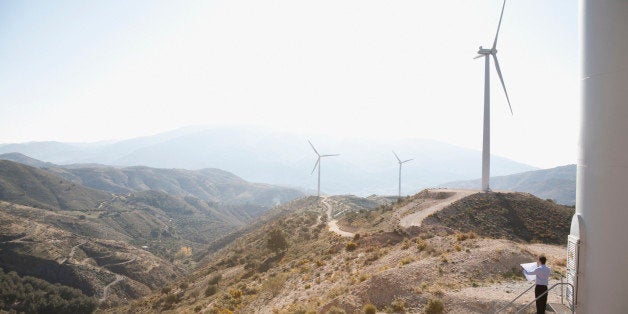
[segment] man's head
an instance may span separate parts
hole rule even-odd
[[[543,265],[547,264],[546,263],[546,257],[544,255],[540,255],[542,256],[539,256],[539,262]]]

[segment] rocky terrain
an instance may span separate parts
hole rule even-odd
[[[223,181],[213,181],[204,185],[223,197],[218,202],[207,201],[188,194],[180,195],[144,188],[119,194],[84,186],[77,181],[67,180],[48,168],[38,168],[0,159],[0,268],[7,273],[13,272],[17,278],[35,277],[49,283],[76,288],[87,297],[93,297],[102,309],[150,294],[193,270],[212,247],[220,247],[230,241],[230,235],[267,210],[271,201],[264,201],[265,197],[248,199],[261,203],[240,202],[240,194],[257,195],[251,191],[268,189],[271,195],[286,189],[262,185],[252,185],[227,173],[222,173]],[[157,175],[152,179],[146,174],[142,180],[159,183],[166,179]],[[239,191],[237,186],[245,188]]]
[[[530,286],[521,274],[519,264],[534,261],[539,254],[546,254],[554,271],[552,280],[559,278],[565,267],[565,248],[561,245],[540,243],[545,238],[532,235],[541,234],[557,221],[571,219],[564,214],[572,209],[525,194],[470,193],[428,216],[422,223],[411,222],[407,228],[398,223],[406,217],[450,201],[459,195],[458,191],[431,190],[393,203],[376,205],[364,200],[359,202],[349,197],[304,198],[276,208],[255,227],[223,249],[208,256],[207,263],[192,274],[168,285],[161,292],[112,310],[126,312],[277,313],[360,313],[368,311],[422,313],[486,313],[503,305]],[[523,204],[551,219],[526,226],[527,233],[518,228],[517,237],[503,238],[498,234],[469,231],[470,221],[456,227],[434,217],[440,214],[464,215],[477,210],[497,208],[490,222],[508,221],[505,225],[516,226],[523,224],[512,213],[504,212],[499,208],[521,208]],[[555,236],[566,238],[567,233],[560,228]],[[521,301],[531,301],[531,295]],[[351,221],[345,218],[352,215]]]

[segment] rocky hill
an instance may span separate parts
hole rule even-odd
[[[455,226],[430,217],[421,223],[405,228],[398,223],[405,217],[449,201],[458,194],[436,190],[423,192],[398,202],[378,205],[350,197],[303,198],[274,209],[273,214],[226,247],[209,256],[206,264],[191,275],[170,284],[169,288],[141,300],[112,310],[116,312],[154,312],[158,311],[220,313],[351,313],[373,311],[421,313],[484,313],[495,310],[528,286],[520,272],[518,264],[533,261],[541,253],[548,255],[554,278],[564,271],[564,246],[527,242],[523,236],[513,239],[502,239],[500,234],[467,231],[465,225]],[[483,209],[491,211],[495,221],[503,221],[505,226],[517,226],[518,218],[503,208],[520,208],[530,204],[536,210],[554,210],[567,213],[570,209],[525,195],[472,194],[435,213],[449,213],[458,209],[484,202]],[[350,232],[338,228],[338,220],[352,213],[357,222],[367,216],[374,221],[384,219],[387,223],[372,223],[363,228],[357,223]],[[568,224],[571,216],[558,214],[555,223]],[[534,234],[543,234],[534,226],[528,226]],[[534,242],[543,241],[546,237],[538,237]]]
[[[32,276],[54,284],[59,284],[79,289],[84,294],[95,298],[106,304],[114,304],[124,299],[135,298],[145,295],[183,274],[183,268],[168,260],[154,254],[149,251],[120,240],[112,240],[104,236],[108,229],[88,218],[70,216],[63,213],[51,212],[42,209],[8,203],[0,201],[0,265],[6,271],[14,271],[20,276]]]
[[[522,193],[479,193],[467,197],[436,213],[426,219],[423,223],[442,225],[464,232],[473,231],[479,235],[494,238],[504,238],[519,241],[558,244],[566,245],[567,237],[570,231],[571,218],[575,211],[574,209],[545,200],[540,199],[530,194]]]
[[[503,176],[490,177],[491,189],[497,190],[516,191],[530,193],[540,198],[553,200],[560,204],[571,205],[575,205],[576,191],[576,173],[577,169],[576,165],[568,165],[554,168],[531,171]],[[463,189],[479,189],[481,185],[481,179],[476,180],[452,182],[439,185],[445,187]]]
[[[6,272],[15,271],[18,276],[33,276],[54,284],[58,283],[79,289],[86,295],[100,300],[103,306],[113,305],[125,299],[136,298],[158,289],[196,267],[196,262],[212,244],[236,230],[267,210],[266,206],[251,204],[216,204],[191,196],[177,196],[158,191],[149,190],[119,194],[113,194],[89,188],[62,178],[51,172],[2,159],[0,163],[0,265]]]

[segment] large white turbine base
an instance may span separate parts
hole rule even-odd
[[[576,306],[577,313],[627,313],[628,309],[628,138],[628,19],[628,0],[581,0],[582,51],[583,55],[581,112],[582,116],[578,168],[576,210],[572,223],[571,234],[580,240],[577,271]]]

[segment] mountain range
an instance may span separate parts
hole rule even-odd
[[[247,181],[295,187],[312,191],[316,186],[316,176],[310,174],[316,157],[307,140],[311,140],[321,154],[337,153],[342,155],[325,159],[322,166],[322,192],[330,194],[354,194],[359,195],[382,194],[395,194],[397,189],[397,162],[392,152],[396,151],[403,159],[415,159],[404,165],[402,194],[408,194],[445,182],[474,179],[480,176],[481,152],[432,140],[418,139],[390,140],[342,139],[326,136],[293,134],[251,127],[222,127],[218,128],[190,127],[151,136],[113,142],[80,143],[36,142],[0,145],[0,153],[20,153],[41,160],[63,165],[67,168],[73,164],[103,164],[121,167],[138,166],[189,169],[217,168],[233,173]],[[495,175],[505,175],[537,169],[528,165],[493,155],[490,172]]]
[[[195,267],[195,258],[200,258],[212,243],[228,236],[277,204],[303,195],[301,191],[263,184],[249,183],[230,173],[214,169],[191,171],[134,167],[129,169],[90,165],[64,168],[17,154],[0,156],[0,176],[0,268],[19,277],[33,276],[54,284],[60,284],[78,289],[87,296],[96,298],[105,304],[129,298],[136,298],[151,292]],[[5,159],[14,159],[40,167],[34,167]]]

